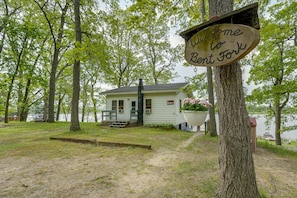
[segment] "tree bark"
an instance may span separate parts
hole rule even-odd
[[[31,83],[31,77],[28,78],[30,79],[28,79],[26,84],[25,93],[22,100],[20,110],[19,117],[20,115],[20,121],[26,121],[27,119],[29,107],[28,104],[28,99],[29,91]]]
[[[215,110],[214,103],[215,105],[214,99],[213,80],[213,74],[212,69],[211,67],[207,67],[207,72],[208,90],[208,99],[211,104],[213,104],[213,106],[209,108],[209,128],[210,136],[213,137],[217,136],[216,122],[215,117]],[[206,9],[205,8],[205,0],[201,0],[200,3],[200,9],[202,21],[205,22]]]
[[[220,149],[219,154],[220,176],[220,188],[216,197],[224,197],[228,198],[233,197],[256,197],[260,197],[257,187],[255,174],[252,154],[250,146],[250,126],[248,114],[246,109],[242,84],[242,75],[240,65],[237,63],[231,65],[215,67],[216,92],[218,101],[219,113]]]
[[[277,98],[275,104],[275,133],[276,145],[282,145],[281,140],[280,127],[281,129],[281,110],[279,98]]]
[[[219,156],[220,176],[220,187],[215,197],[226,198],[230,198],[234,197],[239,198],[251,197],[255,198],[260,197],[257,186],[253,160],[250,144],[250,126],[248,114],[246,108],[242,82],[242,72],[239,63],[237,62],[229,65],[214,67],[216,87],[216,91],[219,113],[219,122],[220,144]],[[222,15],[232,11],[233,9],[233,0],[209,0],[210,16]]]
[[[44,101],[43,114],[43,120],[46,121],[48,120],[48,108],[49,110],[48,105],[48,91],[46,88],[44,91],[43,103]]]
[[[71,118],[71,122],[70,131],[78,131],[82,129],[80,129],[79,118],[78,113],[79,115],[79,103],[80,83],[80,57],[78,56],[75,60],[73,70],[73,88],[72,99]],[[76,43],[76,47],[80,47],[81,43],[81,33],[80,14],[80,0],[74,0],[74,7],[75,23]]]
[[[97,100],[94,95],[94,89],[95,85],[96,84],[92,83],[91,88],[91,97],[93,105],[93,109],[94,117],[96,124],[98,122],[97,113]]]
[[[214,98],[213,82],[212,73],[212,69],[211,67],[207,67],[207,71],[208,87],[208,93],[209,101],[213,106],[209,108],[209,124],[210,130],[209,128],[210,134],[210,136],[213,137],[217,136],[216,120],[215,117],[215,110],[214,103],[215,105]]]
[[[59,94],[57,108],[56,117],[56,121],[59,121],[60,111],[61,113],[61,107],[63,100],[65,96],[65,94]]]

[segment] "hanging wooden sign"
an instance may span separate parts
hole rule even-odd
[[[217,25],[210,26],[200,31],[194,35],[188,40],[186,41],[185,58],[188,63],[197,66],[220,66],[230,64],[242,58],[246,55],[253,49],[254,49],[260,40],[260,35],[259,30],[246,25],[236,24],[215,24]]]
[[[226,24],[224,23],[239,24],[246,25],[252,27],[256,29],[260,29],[260,27],[258,15],[257,11],[258,9],[258,3],[254,3],[252,4],[242,8],[220,16],[213,18],[213,19],[201,24],[195,26],[180,33],[180,36],[184,38],[186,42],[187,41],[194,35],[198,32],[210,26],[212,26],[216,24]]]

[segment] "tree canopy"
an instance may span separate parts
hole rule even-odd
[[[60,114],[69,114],[72,95],[72,69],[75,59],[79,56],[81,64],[80,101],[80,112],[85,115],[91,111],[94,117],[105,99],[97,95],[107,85],[113,87],[131,86],[137,84],[139,78],[143,78],[146,84],[168,83],[178,76],[174,68],[183,62],[183,45],[177,45],[170,41],[170,36],[210,18],[209,14],[200,10],[202,1],[158,1],[154,0],[144,1],[140,0],[128,1],[98,1],[92,0],[80,1],[80,8],[82,41],[79,48],[75,48],[75,34],[74,30],[75,22],[73,1],[66,0],[56,1],[12,1],[0,0],[0,14],[0,72],[1,83],[0,108],[1,114],[7,116],[18,115],[22,121],[26,120],[30,112],[38,114],[42,113],[45,120],[54,121],[58,119]],[[253,63],[250,81],[259,86],[254,91],[250,99],[259,104],[271,104],[272,116],[275,111],[276,101],[273,94],[279,94],[280,107],[286,102],[286,113],[292,112],[296,105],[296,94],[294,90],[296,67],[296,2],[287,0],[270,6],[269,1],[261,2],[259,11],[264,20],[261,21],[261,44],[252,57]],[[234,7],[239,8],[254,1],[235,1]],[[203,0],[206,11],[209,4]],[[278,78],[281,74],[282,67],[284,77]],[[279,131],[287,130],[284,125]],[[282,123],[286,118],[282,116]]]
[[[287,129],[283,124],[289,117],[281,113],[285,107],[291,107],[292,110],[295,104],[296,107],[297,61],[297,49],[296,40],[297,18],[296,14],[297,8],[297,3],[294,1],[284,1],[270,6],[267,10],[267,16],[261,22],[261,42],[257,50],[252,57],[252,67],[250,71],[250,75],[249,82],[252,82],[258,87],[253,90],[249,100],[254,101],[261,105],[265,104],[269,107],[267,112],[269,116],[275,118],[275,135],[277,139],[276,143],[280,145],[281,143],[280,132],[285,131]],[[293,129],[294,127],[289,128]]]

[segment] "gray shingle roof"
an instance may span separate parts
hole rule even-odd
[[[143,93],[148,92],[154,92],[171,91],[177,91],[181,88],[186,86],[189,83],[172,83],[170,84],[166,84],[148,85],[144,85],[143,88]],[[118,88],[103,92],[99,93],[102,95],[114,94],[121,93],[137,93],[138,91],[138,86],[132,86],[130,87],[124,87]]]

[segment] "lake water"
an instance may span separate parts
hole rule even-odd
[[[257,136],[263,136],[265,132],[268,132],[275,137],[275,133],[274,119],[272,121],[269,126],[269,128],[265,125],[265,121],[266,121],[265,115],[261,114],[258,114],[254,115],[250,115],[250,117],[255,117],[256,119],[257,124],[256,129]],[[297,130],[293,130],[287,132],[281,133],[281,138],[284,139],[293,140],[297,140]],[[294,121],[287,122],[286,125],[289,126],[297,125],[297,120],[292,120]],[[216,113],[217,132],[219,128],[218,120],[218,116]],[[201,126],[201,130],[203,131],[204,130],[204,126]]]
[[[257,136],[261,136],[266,132],[268,132],[274,136],[275,136],[274,133],[275,133],[274,118],[271,122],[269,126],[269,130],[265,124],[266,119],[264,115],[262,115],[256,114],[258,115],[253,115],[250,117],[255,117],[257,121],[256,131],[257,135]],[[297,129],[295,130],[289,131],[281,133],[281,137],[282,139],[297,140]],[[288,122],[287,121],[286,126],[290,126],[297,125],[297,120],[293,120],[293,121]]]

